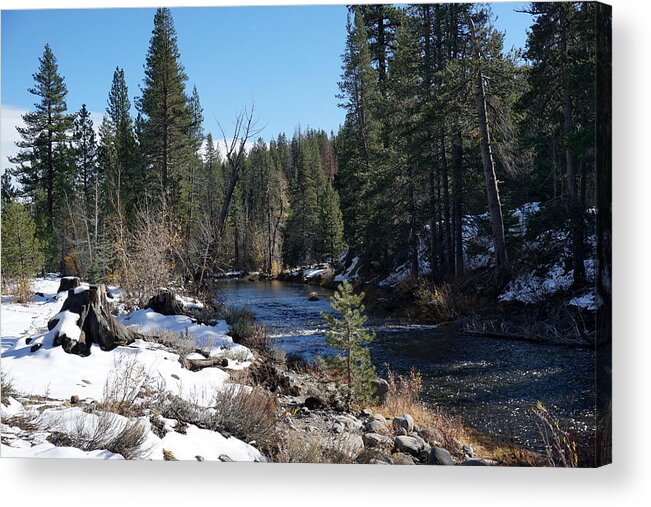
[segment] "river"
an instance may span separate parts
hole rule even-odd
[[[482,432],[505,438],[534,449],[542,450],[542,442],[535,418],[529,409],[539,400],[580,440],[587,440],[594,430],[595,405],[595,353],[591,350],[467,335],[442,331],[433,326],[403,325],[384,319],[369,316],[369,328],[376,332],[377,338],[370,346],[373,361],[380,372],[388,365],[396,372],[405,373],[412,367],[421,372],[424,387],[423,400],[431,406],[439,406],[447,413],[459,416],[469,425]],[[325,345],[324,324],[321,313],[330,311],[329,298],[332,292],[323,288],[277,281],[222,280],[219,286],[219,295],[226,305],[246,307],[254,312],[259,322],[268,328],[276,346],[288,353],[296,353],[310,360],[319,355],[334,353]],[[312,290],[319,294],[320,301],[309,302],[307,296]]]

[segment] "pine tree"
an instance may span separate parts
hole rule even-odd
[[[98,176],[97,173],[97,145],[92,120],[85,104],[83,104],[81,109],[77,115],[74,122],[73,138],[75,147],[75,160],[77,169],[76,180],[76,186],[78,190],[82,195],[85,209],[88,210],[95,206],[96,196],[95,190]]]
[[[321,258],[333,264],[341,253],[343,246],[343,231],[344,225],[337,192],[328,180],[321,191],[320,204],[320,228],[319,232],[320,252]]]
[[[16,173],[23,190],[36,204],[36,221],[42,237],[48,245],[48,260],[51,268],[56,254],[54,231],[55,213],[60,210],[72,184],[73,167],[71,163],[68,143],[73,117],[67,114],[66,96],[67,90],[64,79],[59,73],[57,61],[49,45],[46,45],[43,54],[39,59],[39,69],[33,76],[36,85],[28,91],[40,99],[34,106],[34,110],[23,115],[24,127],[16,127],[22,139],[17,144],[21,151],[9,161],[17,165]]]
[[[28,277],[33,276],[44,267],[44,259],[41,242],[38,238],[35,223],[32,217],[28,205],[12,200],[4,205],[1,218],[2,232],[1,252],[2,260],[2,271],[3,277]]]
[[[322,315],[329,327],[327,332],[326,345],[342,352],[342,361],[337,365],[342,371],[346,381],[346,389],[348,409],[372,402],[372,382],[376,377],[375,370],[371,362],[370,351],[365,345],[374,340],[375,334],[364,329],[367,319],[363,313],[365,309],[363,304],[364,292],[356,296],[350,283],[344,282],[337,290],[331,300],[332,309],[341,315],[340,319],[331,314],[323,313]]]
[[[138,110],[143,114],[143,151],[147,161],[148,169],[156,175],[157,185],[160,200],[173,206],[177,204],[181,174],[186,168],[188,156],[188,145],[191,140],[191,132],[193,127],[192,114],[185,91],[185,84],[187,77],[181,64],[176,32],[170,10],[166,8],[158,8],[154,18],[154,27],[146,60],[144,82],[141,96],[137,103]]]

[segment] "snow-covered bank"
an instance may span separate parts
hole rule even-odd
[[[19,394],[0,407],[3,415],[2,436],[2,455],[18,457],[56,457],[118,459],[123,456],[101,449],[81,449],[53,444],[47,437],[53,432],[70,431],[86,426],[95,427],[97,415],[87,413],[83,407],[91,407],[105,399],[113,386],[127,378],[134,378],[136,386],[122,386],[126,389],[139,389],[138,383],[151,382],[162,394],[179,397],[198,406],[209,407],[216,403],[216,394],[231,385],[228,369],[242,369],[250,365],[254,358],[249,349],[232,341],[225,321],[219,321],[213,326],[200,325],[187,316],[164,316],[150,310],[140,310],[120,317],[119,321],[143,334],[172,333],[205,352],[207,357],[223,357],[228,364],[227,368],[207,367],[194,371],[184,368],[179,352],[167,348],[161,344],[139,339],[127,346],[119,346],[110,351],[103,351],[97,344],[93,344],[87,357],[67,353],[53,342],[64,327],[67,337],[81,332],[76,323],[79,316],[69,311],[60,312],[68,293],[55,294],[60,280],[54,276],[32,281],[33,291],[37,294],[32,302],[25,304],[13,303],[10,295],[3,296],[1,333],[2,337],[1,366],[3,376]],[[148,421],[144,421],[147,433],[147,451],[142,453],[141,459],[163,459],[164,455],[182,459],[218,459],[223,455],[232,460],[264,460],[263,456],[253,447],[233,437],[224,437],[218,432],[189,426],[175,432],[175,421],[169,421],[166,433],[162,438],[156,435]],[[28,419],[38,429],[27,433],[10,422]],[[60,320],[49,332],[48,323],[54,316]],[[117,425],[128,419],[113,413]],[[72,401],[80,407],[65,408]]]

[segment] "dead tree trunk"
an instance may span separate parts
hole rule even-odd
[[[507,256],[502,212],[493,156],[491,146],[491,139],[486,109],[486,98],[483,79],[479,45],[476,35],[474,21],[470,19],[470,30],[473,48],[475,92],[475,100],[478,116],[481,141],[481,148],[482,162],[484,170],[486,190],[495,251],[495,289],[500,290],[509,282],[511,271]]]
[[[48,330],[55,331],[54,340],[54,346],[61,345],[65,352],[82,356],[89,356],[93,342],[98,344],[101,350],[109,351],[119,346],[126,346],[142,336],[130,329],[120,322],[111,314],[105,285],[97,285],[85,290],[76,291],[72,288],[68,292],[68,296],[63,305],[61,312],[51,319],[48,323]],[[79,337],[67,327],[63,325],[65,318],[64,312],[68,312],[78,315],[75,325],[80,329]],[[69,337],[67,333],[74,335]]]

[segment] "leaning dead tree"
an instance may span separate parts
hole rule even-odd
[[[198,283],[201,287],[208,267],[209,255],[214,240],[219,241],[225,228],[229,209],[233,194],[241,174],[241,169],[245,161],[246,151],[246,144],[263,130],[257,127],[257,122],[254,118],[254,105],[249,109],[245,108],[237,115],[232,138],[229,140],[224,130],[220,124],[224,144],[226,164],[230,172],[224,193],[221,209],[217,219],[215,235],[210,237],[204,252]]]
[[[68,289],[68,296],[64,303],[60,313],[48,322],[48,330],[55,331],[54,342],[55,346],[60,345],[68,353],[88,357],[93,343],[99,344],[100,349],[108,351],[120,346],[128,345],[142,336],[124,325],[111,314],[105,285],[96,285],[84,290]],[[66,319],[65,311],[79,316],[74,325],[80,330],[73,330],[67,325],[63,325]]]
[[[492,143],[487,114],[486,97],[483,72],[480,53],[479,41],[477,39],[475,22],[470,17],[469,24],[473,53],[474,75],[474,90],[481,142],[481,154],[485,178],[485,182],[495,253],[495,288],[500,291],[508,282],[511,276],[511,270],[507,255],[503,219],[502,211],[491,143]]]

